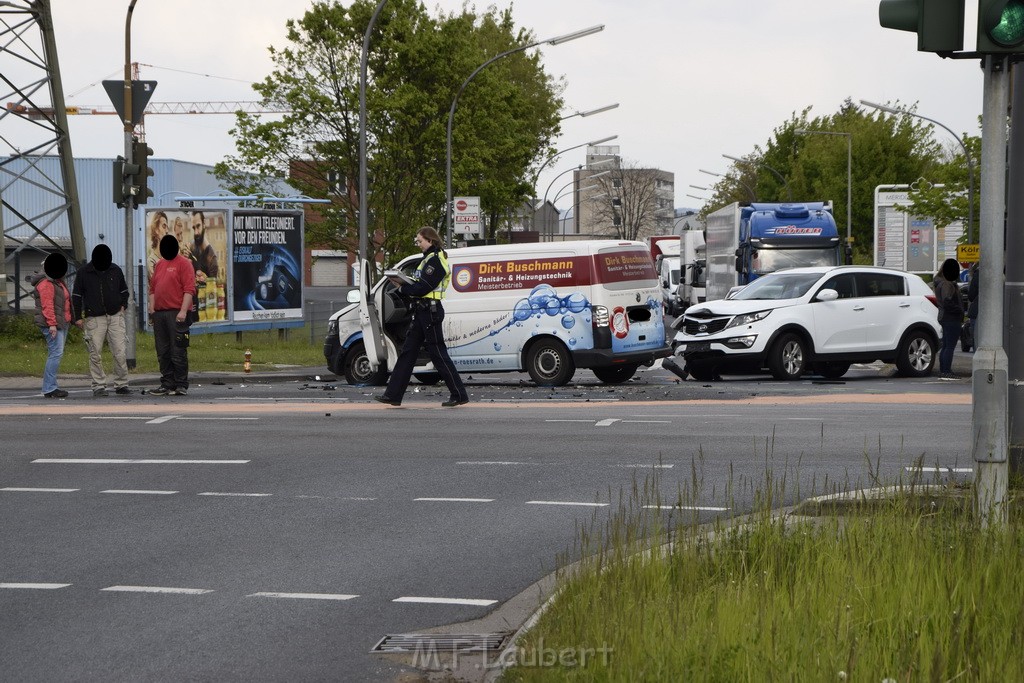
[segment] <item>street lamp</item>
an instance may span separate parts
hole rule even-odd
[[[556,176],[551,182],[545,192],[544,200],[541,204],[546,203],[548,194],[552,186],[557,179],[566,173],[578,170],[582,170],[583,166],[582,165],[575,169],[569,169]],[[612,170],[608,170],[587,176],[584,180],[588,180],[609,174]]]
[[[792,202],[792,196],[791,189],[786,179],[776,170],[767,164],[760,160],[750,159],[744,159],[726,154],[722,154],[723,157],[738,163],[749,164],[756,166],[762,166],[766,168],[777,177],[787,190],[788,201]]]
[[[712,176],[731,180],[744,187],[750,196],[753,203],[757,201],[756,191],[741,180],[725,174],[725,175],[702,169],[697,169],[701,172]]]
[[[815,135],[842,136],[846,137],[848,150],[847,160],[847,250],[852,249],[852,133],[844,132],[798,129],[793,131],[799,135]],[[847,251],[847,257],[853,252]]]
[[[974,185],[974,167],[972,158],[963,140],[947,126],[938,121],[917,113],[871,102],[861,99],[860,103],[887,113],[908,115],[923,119],[941,127],[949,132],[960,145],[964,153],[968,169],[969,177],[968,199],[969,205],[967,219],[967,235],[968,243],[974,243],[973,237]]]
[[[462,84],[453,99],[448,116],[446,136],[446,239],[449,246],[452,242],[452,213],[451,209],[452,197],[451,167],[452,145],[452,131],[453,121],[459,97],[470,82],[482,69],[500,58],[532,48],[545,43],[554,46],[599,32],[604,29],[604,25],[597,25],[567,34],[538,41],[504,51],[492,57],[476,68]]]
[[[708,191],[708,188],[691,184],[690,183],[689,187],[695,189],[703,191]]]
[[[596,114],[605,112],[620,107],[619,103],[616,103],[583,112],[576,112],[560,118],[559,121],[561,121],[578,116],[582,118]]]
[[[552,200],[552,204],[554,204],[563,197],[574,192],[582,193],[591,190],[600,189],[601,185],[593,185],[581,187],[577,190],[573,189],[567,189],[575,183],[570,183],[563,187],[561,192]],[[594,195],[587,199],[594,198],[602,195]],[[601,194],[607,194],[606,192]]]
[[[696,199],[700,201],[705,202],[706,198],[690,194],[685,195],[687,196]]]

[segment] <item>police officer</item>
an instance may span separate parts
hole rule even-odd
[[[468,403],[469,399],[466,390],[445,346],[442,331],[444,310],[441,302],[451,277],[451,270],[438,233],[432,227],[423,227],[417,232],[415,243],[423,253],[423,257],[417,268],[414,281],[399,287],[399,294],[411,298],[413,315],[407,335],[383,395],[376,396],[375,400],[393,406],[399,406],[406,390],[421,346],[425,347],[437,371],[445,383],[450,393],[449,399],[440,404],[444,407],[454,407]]]

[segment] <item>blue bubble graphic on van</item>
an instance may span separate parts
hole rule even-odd
[[[561,320],[562,326],[566,329],[572,329],[575,325],[576,320],[573,316],[569,315],[564,315]]]
[[[513,310],[513,316],[516,321],[522,321],[528,319],[532,313],[530,302],[528,300],[524,299],[517,302]]]
[[[586,298],[582,293],[577,292],[572,294],[565,298],[564,303],[568,310],[574,313],[579,313],[586,309],[589,303]]]
[[[496,352],[500,352],[502,348],[501,344],[500,344],[496,342],[493,345],[493,347]]]

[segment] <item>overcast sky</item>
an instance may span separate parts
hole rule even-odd
[[[729,163],[721,154],[742,156],[766,141],[791,114],[810,106],[812,116],[835,113],[845,98],[917,103],[919,113],[937,119],[959,133],[977,134],[982,100],[982,74],[976,60],[944,60],[932,54],[917,52],[915,34],[884,29],[878,25],[878,0],[518,0],[512,4],[516,23],[532,29],[540,40],[598,24],[606,25],[604,32],[554,47],[544,46],[541,53],[548,72],[565,78],[566,115],[618,102],[619,109],[589,117],[567,119],[555,148],[564,149],[613,134],[624,158],[675,173],[677,207],[701,204],[686,194],[709,195],[687,186],[710,186],[715,180],[698,169],[723,172]],[[256,100],[249,84],[270,72],[267,45],[284,45],[284,20],[302,16],[310,0],[138,0],[132,24],[132,59],[143,64],[140,78],[159,81],[153,101]],[[99,81],[123,78],[124,22],[129,0],[51,0],[67,104],[109,105]],[[233,151],[230,115],[166,115],[146,117],[147,138],[157,157],[213,164]],[[111,157],[121,152],[123,131],[115,116],[74,116],[70,118],[74,151],[79,156]],[[584,162],[584,148],[558,156],[538,182],[540,195],[555,175]],[[967,49],[972,49],[976,0],[967,0]],[[426,2],[427,8],[458,9],[462,1]],[[939,139],[951,139],[940,128]]]

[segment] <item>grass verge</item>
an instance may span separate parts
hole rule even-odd
[[[672,525],[663,512],[647,509],[656,486],[645,480],[603,525],[594,524],[579,533],[579,563],[560,573],[557,595],[507,660],[518,663],[504,673],[502,681],[989,681],[1024,680],[1024,593],[1022,513],[1015,500],[1008,528],[980,531],[973,521],[971,493],[951,488],[951,497],[928,492],[926,499],[909,487],[891,498],[847,506],[839,515],[782,518],[772,512],[771,498],[781,500],[780,491],[761,499],[743,525]]]
[[[281,339],[277,331],[242,332],[239,339],[235,333],[206,333],[191,336],[189,351],[190,371],[243,371],[245,349],[252,349],[252,369],[256,374],[261,370],[273,370],[282,365],[301,366],[325,366],[321,344],[309,344],[310,332],[306,327],[289,330],[288,340]],[[0,318],[0,376],[41,376],[47,353],[45,342],[29,316],[6,315]],[[74,327],[69,334],[60,368],[59,374],[88,374],[88,353],[81,331]],[[138,333],[136,337],[136,355],[137,367],[131,373],[154,373],[159,371],[152,334]],[[109,349],[104,348],[105,369],[110,370]]]

